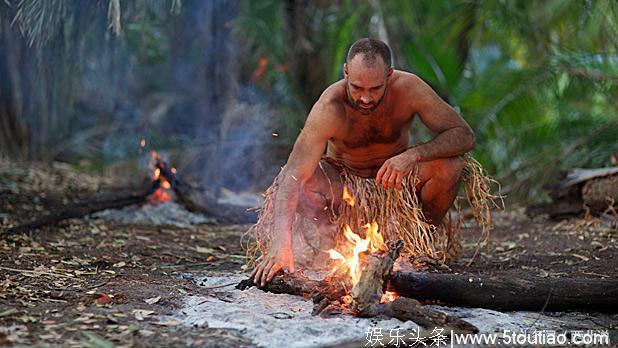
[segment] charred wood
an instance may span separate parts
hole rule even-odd
[[[299,272],[282,274],[273,278],[271,282],[262,287],[257,286],[251,279],[242,280],[236,287],[237,289],[244,290],[249,288],[255,286],[264,291],[279,294],[289,294],[301,296],[307,298],[312,298],[317,303],[324,301],[322,300],[336,301],[345,295],[345,289],[342,281],[332,278],[321,280],[314,280],[304,275],[302,271],[297,271]]]
[[[209,193],[203,188],[186,182],[173,172],[166,162],[159,159],[154,166],[160,169],[160,175],[164,177],[168,180],[180,203],[188,210],[192,212],[197,212],[217,218],[219,221],[227,223],[254,223],[257,219],[257,211],[250,211],[245,208],[232,205],[218,204],[216,197]]]
[[[439,327],[444,328],[457,333],[477,333],[478,329],[473,325],[455,316],[446,314],[422,305],[418,300],[406,297],[397,297],[394,301],[382,304],[381,312],[387,315],[398,319],[402,321],[413,321],[419,325],[428,328]]]
[[[102,210],[114,208],[121,208],[130,205],[141,203],[157,189],[160,185],[159,181],[147,181],[138,188],[128,189],[121,193],[110,194],[110,193],[103,194],[90,200],[74,203],[66,206],[61,209],[26,223],[15,226],[0,234],[5,235],[27,232],[48,225],[54,225],[62,221],[69,219],[82,217]]]
[[[394,262],[398,258],[403,246],[403,241],[400,240],[390,244],[387,252],[380,254],[374,254],[366,255],[366,259],[364,263],[364,268],[361,274],[360,280],[353,287],[351,291],[352,300],[351,305],[352,310],[360,316],[375,316],[381,311],[380,304],[381,297],[386,289],[386,284],[391,274]]]
[[[395,291],[401,296],[411,297],[421,301],[434,301],[448,305],[491,309],[506,311],[512,310],[551,311],[579,310],[616,313],[616,309],[612,303],[618,303],[618,280],[612,279],[605,280],[593,279],[520,279],[509,277],[483,276],[474,276],[458,274],[419,273],[409,272],[394,272],[388,285],[389,289]]]

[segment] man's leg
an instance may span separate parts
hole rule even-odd
[[[419,176],[420,182],[417,188],[417,195],[420,190],[420,198],[425,216],[429,222],[435,225],[439,225],[451,206],[457,194],[461,177],[463,166],[463,160],[458,157],[452,157],[419,163]]]
[[[325,160],[321,160],[318,166],[312,176],[301,189],[297,210],[302,216],[311,220],[318,226],[330,225],[332,217],[341,201],[342,193],[342,182],[337,169]]]
[[[341,201],[342,183],[338,171],[326,161],[321,161],[313,175],[302,187],[297,209],[298,216],[292,226],[293,248],[295,263],[300,267],[310,267],[314,269],[325,267],[329,259],[328,254],[323,252],[334,247],[336,238],[337,226],[331,222],[334,212],[336,212]]]

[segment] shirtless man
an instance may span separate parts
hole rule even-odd
[[[350,173],[363,177],[375,177],[376,183],[391,189],[402,189],[402,180],[418,166],[419,183],[416,187],[426,219],[432,224],[439,224],[451,205],[457,193],[463,164],[459,156],[473,149],[475,142],[474,133],[467,123],[422,80],[416,75],[391,68],[390,50],[386,44],[378,40],[364,38],[354,43],[349,50],[344,67],[344,78],[328,87],[310,111],[305,126],[297,139],[281,176],[274,204],[274,228],[271,245],[254,270],[251,276],[254,281],[262,286],[269,282],[279,270],[294,272],[294,260],[292,250],[292,223],[295,212],[326,224],[329,217],[323,208],[340,202],[342,184],[337,169],[322,158],[326,148],[326,155],[344,165]],[[409,130],[415,115],[436,135],[432,141],[409,148]]]

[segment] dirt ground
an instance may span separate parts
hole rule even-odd
[[[171,316],[181,305],[182,298],[188,294],[216,294],[216,290],[203,287],[193,281],[193,275],[209,270],[238,270],[244,265],[244,253],[239,242],[240,236],[249,226],[205,224],[182,228],[170,226],[126,225],[91,219],[73,219],[53,227],[46,227],[29,235],[4,236],[0,241],[0,345],[52,345],[101,347],[118,346],[239,346],[252,344],[235,331],[201,327],[184,327]],[[521,208],[507,206],[506,212],[498,212],[492,216],[494,224],[490,245],[482,249],[471,265],[466,266],[474,252],[479,232],[475,227],[462,231],[464,254],[447,269],[431,271],[467,273],[476,275],[509,274],[515,277],[541,277],[616,278],[618,274],[617,231],[605,227],[596,219],[574,219],[557,222],[541,217],[532,220],[526,217]],[[64,204],[86,198],[114,183],[112,179],[81,174],[67,166],[56,164],[52,166],[0,162],[0,231],[60,207]],[[608,329],[616,329],[617,323]]]

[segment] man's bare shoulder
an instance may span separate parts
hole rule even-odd
[[[420,77],[413,73],[401,70],[394,70],[391,78],[391,82],[395,88],[402,89],[407,91],[411,88],[418,89],[416,88],[421,88],[426,84]]]
[[[345,80],[339,80],[328,87],[324,90],[318,101],[327,105],[331,107],[338,108],[343,108],[345,101]]]
[[[405,71],[397,70],[393,72],[392,85],[399,98],[405,100],[407,105],[415,112],[424,104],[435,99],[436,95],[435,91],[421,78],[415,74]]]
[[[345,112],[345,88],[342,80],[334,83],[323,91],[321,95],[314,105],[310,113],[310,117],[314,116],[325,122],[333,122],[337,123],[344,120]]]

